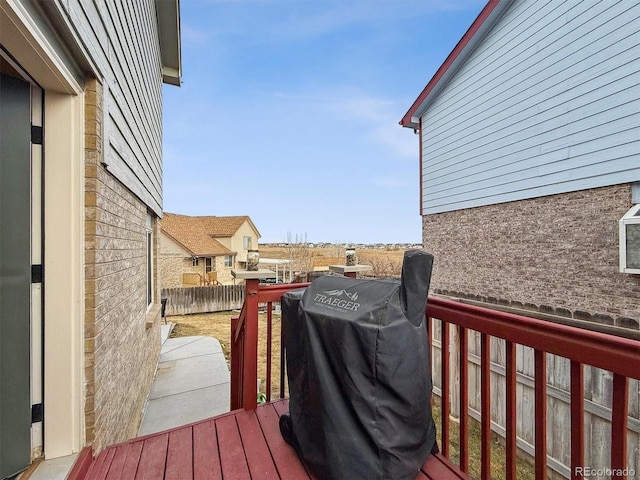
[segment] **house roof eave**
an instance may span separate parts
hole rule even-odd
[[[424,113],[429,105],[474,50],[488,31],[503,14],[513,0],[489,0],[483,9],[448,56],[399,122],[401,126],[409,128],[418,129],[420,125],[419,119]]]
[[[180,86],[182,74],[181,49],[180,14],[180,0],[156,0],[156,11],[160,44],[163,82],[170,85]]]
[[[181,242],[169,233],[163,228],[161,228],[161,233],[167,236],[185,250],[190,253],[191,256],[196,256],[197,254],[191,250],[191,249]]]

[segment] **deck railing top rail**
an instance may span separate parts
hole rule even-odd
[[[570,359],[582,363],[614,372],[630,378],[640,379],[640,341],[565,325],[477,306],[438,297],[429,297],[426,312],[429,317],[435,318],[492,336]]]

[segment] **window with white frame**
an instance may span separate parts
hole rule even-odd
[[[193,258],[192,256],[192,265],[193,267],[197,267],[199,264],[199,258],[194,256]]]
[[[224,266],[227,267],[233,267],[233,256],[231,255],[226,255],[224,258]]]
[[[640,274],[640,203],[632,207],[622,218],[619,222],[620,272],[635,274]]]
[[[146,225],[146,288],[146,293],[147,307],[150,307],[153,303],[153,288],[154,284],[153,277],[153,259],[154,255],[153,240],[153,219],[151,214],[147,212]]]
[[[243,248],[246,250],[248,250],[252,248],[252,237],[250,236],[244,236],[243,239]]]

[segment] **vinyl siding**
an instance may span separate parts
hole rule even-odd
[[[162,77],[160,51],[156,19],[155,4],[153,0],[126,2],[115,0],[97,0],[93,1],[75,0],[58,1],[59,7],[68,15],[70,22],[98,70],[103,85],[105,102],[103,106],[104,160],[108,170],[134,193],[160,217],[162,213],[162,151]]]
[[[636,2],[563,2],[555,1],[515,1],[439,94],[434,97],[422,116],[422,157],[423,213],[429,214],[636,181],[640,180],[640,32],[640,5]]]

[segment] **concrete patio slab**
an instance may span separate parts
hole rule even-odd
[[[163,349],[159,362],[164,362],[192,357],[199,355],[214,354],[222,354],[223,352],[219,341],[210,337],[199,336],[195,337],[186,337],[170,339],[170,345]],[[184,340],[179,343],[173,340]]]
[[[163,343],[156,374],[145,410],[139,431],[139,435],[146,435],[211,417],[230,410],[230,375],[227,363],[218,340],[211,337],[199,336],[170,338]]]
[[[158,432],[174,427],[191,423],[224,413],[229,412],[229,400],[230,392],[228,383],[226,383],[156,399],[149,402],[144,419],[139,431],[139,436]]]

